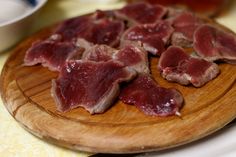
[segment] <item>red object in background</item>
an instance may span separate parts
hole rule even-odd
[[[228,1],[226,0],[144,0],[152,4],[160,4],[169,6],[172,5],[176,6],[181,5],[186,6],[192,10],[198,12],[211,16],[214,15],[220,11],[225,4],[225,1]]]

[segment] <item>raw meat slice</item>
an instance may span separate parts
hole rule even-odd
[[[192,13],[190,12],[182,12],[184,13],[180,13],[176,18],[174,18],[173,22],[173,26],[175,30],[173,34],[172,35],[171,40],[171,44],[173,45],[185,47],[191,47],[193,42],[193,35],[195,31],[203,22],[203,21]]]
[[[150,72],[149,67],[148,56],[146,51],[141,47],[133,45],[127,45],[124,47],[115,54],[113,58],[118,60],[122,62],[125,65],[129,67],[134,69],[137,72],[141,74],[142,73],[144,73],[149,74]]]
[[[161,72],[162,77],[163,77],[169,81],[176,82],[177,82],[183,85],[193,84],[196,87],[200,87],[202,86],[214,78],[218,75],[220,71],[218,66],[215,63],[209,62],[203,59],[197,58],[192,57],[185,53],[183,49],[179,47],[171,46],[164,52],[163,52],[161,56],[158,64],[158,68]]]
[[[162,39],[159,35],[155,35],[147,37],[146,37],[142,39],[141,46],[148,52],[149,52],[154,55],[160,56],[163,51],[164,53],[165,49],[165,44]]]
[[[83,38],[90,42],[94,44],[106,44],[112,46],[118,46],[120,37],[124,30],[124,22],[121,20],[113,19],[109,13],[110,12],[96,11],[96,12],[90,15],[76,17],[65,21],[58,27],[54,33],[55,34],[59,34],[62,36],[62,40],[65,41],[69,41],[73,40],[77,38]]]
[[[89,42],[84,39],[80,38],[77,38],[76,43],[75,41],[75,45],[81,49],[81,53],[79,54],[80,53],[75,53],[71,55],[70,56],[68,59],[73,60],[77,60],[82,59],[83,54],[87,51],[92,47],[93,47],[93,44]]]
[[[92,114],[99,113],[103,113],[106,109],[112,105],[116,98],[119,94],[119,83],[133,79],[137,73],[129,67],[125,67],[122,63],[113,61],[105,62],[101,62],[83,61],[75,60],[73,61],[68,61],[61,71],[58,79],[52,81],[52,96],[54,97],[57,107],[59,111],[65,112],[78,107],[82,107]]]
[[[173,26],[175,27],[179,27],[183,26],[181,27],[192,25],[198,25],[202,23],[203,21],[193,13],[191,12],[181,12],[174,18],[173,22]]]
[[[126,66],[128,66],[131,68],[132,68],[139,73],[150,73],[149,68],[147,52],[141,47],[140,47],[137,45],[129,45],[131,44],[124,46],[122,49],[118,50],[105,45],[96,45],[84,53],[82,59],[84,60],[88,60],[97,62],[113,60],[117,60],[121,62]]]
[[[64,21],[58,26],[54,32],[54,34],[58,34],[62,36],[62,40],[65,41],[71,41],[71,40],[80,36],[82,38],[86,36],[89,36],[90,34],[89,30],[91,29],[92,18],[89,16],[84,15],[86,16],[81,16],[72,18]]]
[[[221,60],[225,61],[229,63],[236,64],[236,36],[233,34],[222,30],[222,29],[211,26],[206,24],[207,25],[203,25],[197,29],[194,35],[194,48],[197,54],[205,59],[210,61]]]
[[[113,20],[108,19],[104,19],[93,23],[92,26],[93,26],[90,33],[91,33],[89,37],[84,36],[84,38],[91,42],[95,44],[105,44],[113,47],[117,47],[119,45],[119,41],[124,30],[124,25],[123,21]]]
[[[121,9],[117,10],[115,13],[119,18],[127,20],[130,24],[131,25],[142,24],[153,23],[161,19],[166,15],[167,11],[168,10],[164,7],[160,5],[150,5],[146,3],[142,3],[136,3],[128,5],[127,5]]]
[[[166,21],[159,21],[153,24],[149,24],[139,25],[132,27],[125,32],[122,37],[121,44],[126,43],[128,39],[128,41],[139,41],[143,44],[142,45],[146,50],[155,55],[160,55],[164,49],[166,47],[164,47],[168,42],[171,35],[174,30],[171,26],[170,22]]]
[[[81,58],[84,48],[80,47],[78,47],[72,42],[60,42],[49,39],[48,40],[42,41],[38,41],[32,44],[31,48],[28,49],[25,56],[24,61],[24,65],[26,66],[30,66],[35,65],[39,63],[53,71],[60,71],[61,67],[64,65],[65,61],[71,58]]]
[[[161,87],[148,75],[139,75],[138,77],[129,84],[123,89],[122,90],[120,95],[119,98],[123,103],[135,105],[138,109],[144,113],[144,114],[154,116],[163,116],[180,115],[179,110],[182,106],[183,100],[183,98],[180,92],[175,89],[169,89]]]
[[[126,39],[134,41],[139,40],[141,40],[146,37],[153,36],[158,36],[162,39],[164,43],[167,43],[169,39],[170,36],[174,30],[173,29],[170,22],[162,20],[163,21],[158,21],[155,23],[151,24],[147,24],[139,25],[132,27],[128,30],[125,33],[123,38]]]
[[[82,59],[84,60],[88,60],[98,62],[105,61],[103,62],[108,61],[113,59],[114,52],[115,54],[118,50],[113,48],[106,45],[95,45],[83,53]]]

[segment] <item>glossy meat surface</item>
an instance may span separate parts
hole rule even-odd
[[[39,63],[53,71],[59,71],[66,61],[67,60],[75,56],[78,56],[75,58],[81,58],[81,56],[84,50],[84,48],[76,46],[74,43],[70,42],[59,42],[51,40],[47,40],[43,41],[38,41],[34,43],[33,44],[27,51],[24,60],[24,65],[29,66],[35,65]]]
[[[193,84],[196,87],[200,87],[216,77],[219,73],[220,71],[218,65],[214,63],[199,58],[195,58],[189,55],[181,48],[173,46],[170,46],[161,56],[158,64],[158,68],[160,71],[162,76],[169,81],[176,82],[177,82],[183,85]]]
[[[53,80],[52,93],[59,111],[65,112],[77,107],[82,107],[92,114],[97,113],[101,113],[105,111],[110,105],[112,105],[119,93],[119,83],[131,80],[137,73],[131,69],[126,67],[119,62],[110,61],[106,62],[77,61],[69,61],[62,69],[59,76],[56,80]]]
[[[141,3],[130,4],[116,11],[117,16],[126,20],[130,22],[132,24],[130,25],[138,24],[142,24],[153,23],[160,19],[162,19],[167,12],[167,10],[165,7],[158,5],[148,5],[150,4],[139,2]]]
[[[225,31],[207,24],[203,25],[197,29],[194,35],[194,48],[197,54],[202,57],[210,61],[221,60],[225,61],[229,63],[236,64],[236,37],[234,34],[226,32]]]
[[[169,89],[162,87],[161,87],[148,75],[139,75],[138,77],[129,84],[122,90],[120,95],[119,97],[122,102],[128,104],[134,105],[142,112],[147,115],[154,116],[165,116],[176,115],[180,114],[178,112],[181,107],[183,102],[183,98],[179,91],[175,89]]]

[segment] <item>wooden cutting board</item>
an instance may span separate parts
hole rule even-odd
[[[164,149],[188,143],[206,136],[214,132],[223,127],[230,122],[236,117],[236,67],[228,64],[219,64],[221,73],[218,77],[201,88],[195,88],[191,86],[182,86],[175,83],[170,83],[162,78],[156,68],[158,60],[157,58],[151,58],[151,70],[154,77],[161,86],[177,88],[183,94],[185,101],[183,108],[181,110],[182,117],[175,116],[167,117],[166,118],[146,116],[133,106],[124,104],[118,100],[105,114],[91,115],[82,108],[78,108],[66,113],[61,113],[57,111],[54,101],[50,93],[52,79],[57,77],[58,73],[49,71],[48,69],[41,66],[25,67],[22,65],[26,49],[30,46],[32,42],[39,39],[46,38],[51,31],[55,26],[45,29],[34,35],[23,42],[15,48],[6,63],[1,74],[1,95],[5,105],[11,115],[27,130],[33,134],[41,138],[59,145],[82,151],[109,153],[127,153],[144,152]]]

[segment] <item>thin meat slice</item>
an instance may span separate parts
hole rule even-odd
[[[142,73],[150,74],[149,66],[148,57],[147,53],[143,48],[136,45],[127,45],[124,47],[115,54],[113,58],[123,63],[127,66],[134,69],[137,72],[141,74]]]
[[[163,51],[164,53],[165,49],[165,45],[166,45],[162,39],[161,36],[157,35],[152,35],[154,36],[150,36],[143,38],[140,45],[148,52],[149,52],[154,55],[160,56]]]
[[[54,32],[54,34],[58,34],[62,36],[62,40],[65,41],[70,41],[80,36],[82,38],[90,35],[90,33],[91,32],[87,31],[91,29],[92,18],[90,16],[86,15],[83,16],[75,17],[64,21],[58,26]]]
[[[119,41],[123,32],[124,32],[124,25],[123,21],[116,20],[104,19],[105,20],[101,20],[92,23],[91,35],[87,37],[88,36],[84,36],[84,38],[91,42],[95,44],[105,44],[113,47],[117,47],[119,45]]]
[[[124,7],[116,11],[115,14],[120,18],[129,21],[130,25],[143,24],[154,23],[158,20],[162,19],[166,14],[167,13],[167,9],[164,7],[160,5],[150,5],[146,3],[140,2],[141,3],[136,3],[127,5]]]
[[[141,40],[146,37],[155,36],[153,35],[158,36],[162,39],[164,43],[167,43],[169,39],[170,36],[174,30],[173,29],[171,26],[171,23],[168,21],[160,20],[162,21],[158,21],[155,23],[151,24],[147,24],[139,25],[132,27],[126,32],[123,38],[126,39],[134,41],[139,40]]]
[[[84,53],[82,59],[84,60],[88,60],[97,62],[101,62],[101,61],[105,62],[111,60],[117,60],[121,62],[126,66],[128,66],[131,68],[132,68],[139,73],[150,73],[149,68],[147,52],[141,47],[140,47],[137,45],[132,45],[131,44],[124,46],[122,49],[118,50],[105,45],[96,45]]]
[[[71,58],[75,58],[80,59],[84,50],[84,48],[76,46],[73,42],[60,42],[49,39],[48,40],[42,41],[38,41],[32,44],[32,45],[27,51],[24,60],[24,65],[26,66],[30,66],[35,65],[40,63],[44,66],[49,68],[50,70],[55,71],[60,71],[61,67],[64,65],[65,61]]]
[[[78,54],[80,53],[75,53],[71,55],[70,56],[68,59],[73,60],[77,60],[82,59],[83,54],[87,51],[92,47],[93,47],[93,44],[89,42],[84,39],[80,38],[77,38],[76,42],[75,43],[76,46],[80,48],[82,53]]]
[[[106,44],[112,46],[118,46],[120,37],[124,30],[124,22],[121,20],[114,19],[110,13],[111,12],[96,11],[96,12],[90,15],[76,17],[65,21],[60,25],[58,27],[54,33],[54,34],[58,34],[62,36],[62,40],[65,41],[71,41],[77,38],[83,38],[88,41],[93,43],[94,44]]]
[[[153,24],[149,24],[139,25],[132,27],[126,31],[122,37],[121,44],[125,43],[128,41],[137,41],[141,42],[143,47],[149,52],[155,55],[160,55],[163,51],[165,48],[164,46],[167,44],[172,33],[174,31],[169,21],[159,21]]]
[[[236,36],[233,34],[225,31],[219,28],[214,27],[206,24],[207,25],[203,25],[197,29],[194,35],[194,48],[197,54],[205,59],[210,61],[221,60],[225,61],[229,63],[236,64]]]
[[[173,26],[176,27],[186,26],[193,25],[198,25],[203,22],[202,19],[201,19],[194,14],[195,13],[189,12],[181,12],[179,13],[178,13],[176,17],[173,20]]]
[[[119,50],[113,48],[106,45],[95,45],[86,51],[84,53],[82,57],[83,60],[88,60],[98,62],[104,61],[105,62],[113,59],[113,55]]]
[[[162,78],[163,77],[169,81],[176,82],[177,82],[183,85],[193,84],[196,87],[200,87],[202,86],[214,78],[218,75],[220,71],[218,66],[215,63],[209,62],[203,59],[197,58],[192,57],[186,53],[185,53],[183,49],[179,47],[171,46],[161,55],[158,65],[158,69],[161,71]]]
[[[183,98],[180,92],[175,89],[169,89],[161,87],[148,75],[139,75],[138,77],[129,84],[123,89],[122,90],[120,95],[119,98],[123,103],[134,105],[141,111],[145,114],[147,115],[156,116],[163,116],[180,115],[179,111],[182,106],[183,102]]]
[[[171,44],[177,46],[187,47],[191,47],[193,42],[193,35],[196,29],[203,23],[202,19],[198,18],[197,16],[190,12],[185,12],[181,13],[173,19],[173,23],[172,26],[173,26],[175,30],[173,34],[172,35],[171,40]]]
[[[213,28],[209,26],[205,25],[204,25],[200,27],[199,27],[196,31],[194,35],[194,49],[198,55],[204,57],[205,59],[215,61],[213,60],[218,60],[220,56],[218,49],[216,47],[215,39],[216,39],[215,35],[216,35]]]
[[[119,84],[122,82],[131,80],[136,74],[136,72],[120,63],[120,62],[111,61],[107,62],[101,62],[83,61],[76,60],[72,61],[68,61],[61,71],[58,79],[52,81],[52,96],[54,97],[58,110],[64,112],[68,111],[74,108],[81,107],[85,108],[90,114],[103,113],[106,109],[112,105],[116,98],[119,94]]]

